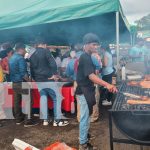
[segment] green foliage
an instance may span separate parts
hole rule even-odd
[[[137,24],[138,30],[150,30],[150,14],[146,16],[145,16],[140,19],[134,22]]]

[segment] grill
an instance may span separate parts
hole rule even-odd
[[[122,82],[122,83],[119,88],[119,91],[117,95],[111,110],[109,111],[110,113],[109,117],[110,137],[110,142],[111,150],[113,150],[113,142],[126,143],[133,144],[146,145],[150,145],[150,105],[146,104],[140,104],[133,105],[127,104],[127,99],[128,101],[129,97],[124,95],[123,93],[130,93],[135,95],[146,96],[150,97],[150,89],[143,89],[140,87],[128,86],[126,82]],[[112,119],[115,125],[119,130],[121,132],[129,139],[127,140],[125,140],[113,138],[112,123]],[[129,98],[131,99],[133,99],[133,98]]]
[[[124,92],[133,94],[137,95],[146,96],[150,97],[150,90],[148,89],[143,89],[140,87],[128,86],[126,82],[123,82],[120,87],[119,90],[119,94],[117,94],[116,99],[112,108],[112,111],[141,111],[139,112],[144,111],[150,111],[150,105],[147,104],[143,105],[144,104],[140,105],[139,104],[137,105],[131,105],[127,104],[128,97],[123,95],[122,93],[124,93]]]

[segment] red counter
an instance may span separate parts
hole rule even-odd
[[[73,92],[72,93],[73,88],[71,87],[62,87],[62,95],[64,98],[62,101],[62,109],[68,112],[71,111],[71,102],[75,100],[74,99]],[[5,102],[3,106],[5,108],[11,108],[13,103],[13,90],[9,87],[11,86],[5,86]],[[39,108],[40,104],[39,102],[40,100],[40,95],[38,91],[38,89],[32,89],[33,104],[33,108]],[[49,96],[48,105],[51,110],[53,107],[53,102],[51,98]],[[22,105],[24,105],[23,103]]]

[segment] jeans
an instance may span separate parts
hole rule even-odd
[[[26,118],[24,119],[28,120],[26,119],[31,119],[32,109],[32,97],[30,93],[31,93],[30,84],[29,86],[27,82],[19,82],[17,83],[13,83],[14,99],[14,101],[13,106],[14,104],[13,110],[13,114],[15,119],[18,120],[23,119],[25,116],[26,114]],[[23,97],[25,101],[25,115],[23,114],[21,106],[22,99]],[[23,84],[25,88],[26,86],[26,89],[23,88]],[[25,97],[22,96],[24,95],[25,96],[26,94],[26,100]]]
[[[88,136],[87,138],[90,125],[90,122],[89,109],[85,98],[84,95],[77,95],[77,98],[79,102],[80,108],[80,116],[79,131],[79,142],[80,144],[84,144],[88,142]]]
[[[61,119],[62,114],[61,109],[62,100],[61,91],[59,89],[59,85],[58,87],[57,83],[53,82],[37,82],[38,89],[40,93],[40,118],[46,120],[48,119],[48,96],[50,96],[51,97],[53,101],[54,111],[54,119],[57,120]]]
[[[99,89],[98,85],[96,85],[95,94],[96,103],[93,107],[93,111],[90,118],[91,122],[92,122],[96,121],[99,117],[99,102],[100,96]],[[78,100],[76,96],[77,102],[77,119],[79,123],[80,121],[80,105]]]

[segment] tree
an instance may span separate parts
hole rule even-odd
[[[150,14],[148,14],[148,15],[143,17],[140,19],[134,22],[137,24],[138,30],[150,30]]]

